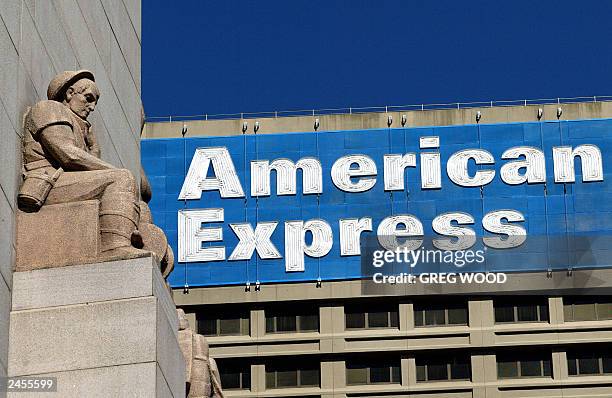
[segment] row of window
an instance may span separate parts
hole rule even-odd
[[[379,358],[368,358],[367,354],[364,360],[346,360],[346,385],[384,384],[401,384],[401,368],[399,358],[383,360]],[[297,363],[285,362],[266,366],[266,388],[309,387],[320,387],[320,366],[318,362],[304,360]],[[541,352],[540,353],[521,355],[509,353],[497,355],[497,379],[552,377],[551,353]],[[416,359],[416,382],[423,382],[471,379],[470,356],[461,356],[443,357],[429,356]],[[612,374],[612,350],[591,347],[581,351],[567,351],[568,375],[573,376]],[[226,362],[221,360],[219,366],[222,382],[224,389],[250,389],[250,366],[233,361]]]
[[[567,359],[568,363],[568,372],[570,376],[587,375],[595,375],[612,374],[612,349],[611,351],[597,352],[578,352],[568,353]]]
[[[266,333],[301,332],[319,332],[319,317],[318,308],[302,310],[284,306],[265,310]],[[383,328],[399,328],[399,313],[397,304],[382,303],[378,305],[345,306],[345,326],[347,330]],[[496,323],[549,322],[548,299],[543,297],[511,302],[507,299],[494,299],[494,314]],[[199,333],[207,336],[248,335],[250,326],[249,313],[244,310],[225,310],[223,314],[210,311],[205,311],[197,314]],[[467,302],[463,301],[453,305],[435,304],[414,304],[414,322],[416,327],[455,325],[468,325],[469,321]],[[564,298],[564,318],[566,322],[596,320],[612,320],[612,299],[606,299]]]
[[[382,360],[360,360],[346,361],[346,377],[347,385],[386,384],[401,383],[400,361],[398,357],[394,361]],[[266,388],[270,389],[277,388],[300,387],[320,387],[320,364],[301,360],[299,365],[287,363],[266,366]],[[471,373],[468,357],[459,359],[455,358],[449,359],[417,359],[417,381],[421,382],[430,381],[453,380],[469,380]],[[237,363],[228,364],[219,360],[219,366],[222,384],[225,389],[250,389],[250,366]]]

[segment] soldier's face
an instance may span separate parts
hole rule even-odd
[[[77,92],[73,87],[69,88],[66,93],[66,100],[67,104],[73,112],[83,119],[87,119],[88,115],[94,110],[97,103],[98,97],[95,88],[89,85],[83,90],[78,90],[82,92]]]

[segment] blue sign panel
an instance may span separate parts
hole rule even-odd
[[[478,238],[512,237],[513,232],[501,232],[509,225],[518,226],[525,236],[523,248],[531,243],[580,236],[594,237],[612,235],[612,119],[569,121],[297,133],[256,135],[149,139],[141,141],[142,162],[154,192],[150,205],[155,223],[165,230],[178,261],[169,279],[172,287],[255,283],[350,279],[362,277],[361,258],[348,235],[357,236],[357,242],[398,231],[421,227],[423,236],[438,237],[453,226],[467,226]],[[492,242],[482,270],[531,271],[567,266],[547,258],[552,249],[530,248],[508,262]],[[607,250],[594,244],[587,260],[570,262],[574,267],[612,267]]]

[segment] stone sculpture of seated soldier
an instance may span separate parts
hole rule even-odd
[[[18,208],[25,212],[37,212],[42,206],[84,201],[95,199],[99,201],[99,249],[96,257],[101,261],[144,256],[153,252],[159,260],[169,261],[170,252],[163,232],[153,225],[147,205],[139,200],[139,191],[136,180],[131,172],[101,160],[99,147],[87,118],[94,110],[100,95],[92,72],[85,70],[63,72],[54,77],[48,87],[46,100],[37,103],[29,109],[24,118],[23,156],[24,180],[18,195]]]
[[[178,335],[179,345],[184,357],[186,366],[186,386],[187,398],[224,398],[219,371],[215,360],[209,354],[209,347],[205,337],[192,331],[183,309],[177,309],[177,313],[179,321],[179,326]]]

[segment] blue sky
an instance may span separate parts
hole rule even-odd
[[[143,0],[142,5],[142,95],[147,116],[210,114],[338,107],[378,106],[446,102],[604,95],[612,95],[612,1],[395,1],[390,0],[352,1],[321,0],[253,1]]]

